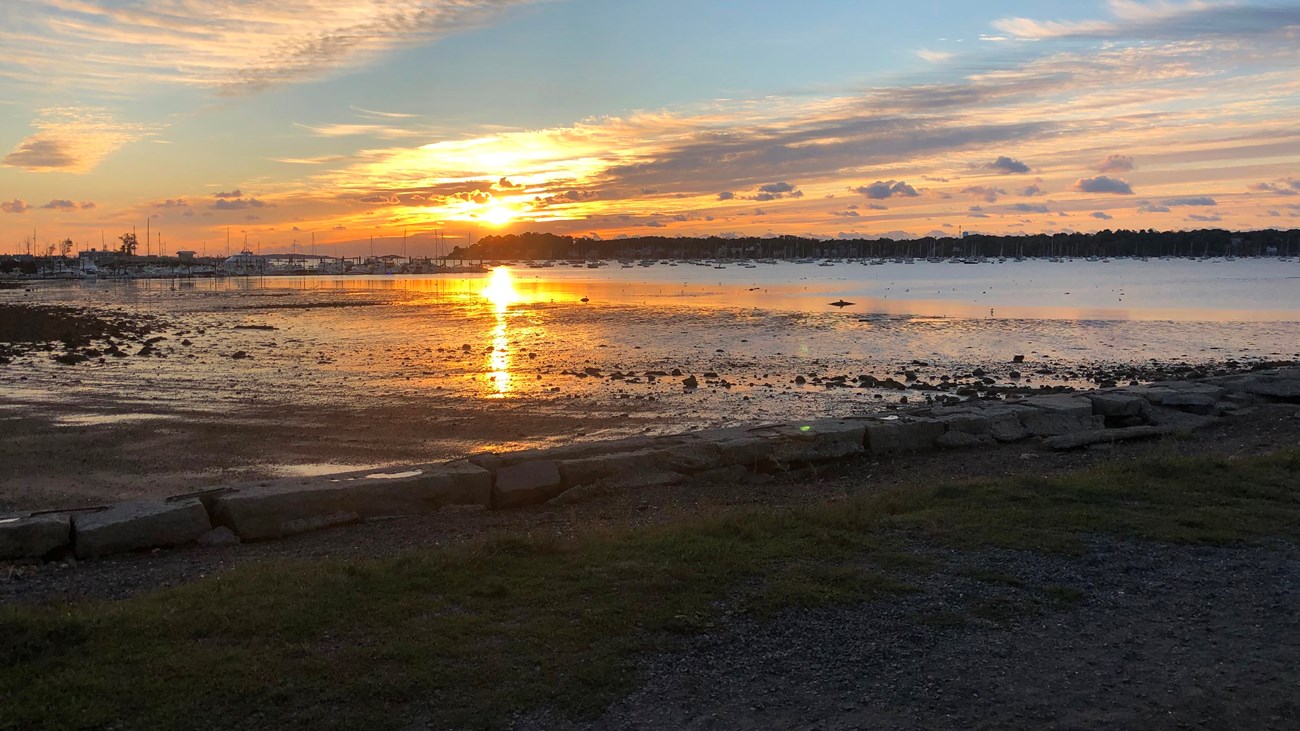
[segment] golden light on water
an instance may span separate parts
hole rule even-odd
[[[509,269],[505,267],[498,267],[493,269],[489,278],[488,284],[481,294],[492,303],[498,313],[504,313],[510,305],[519,302],[521,298],[514,284],[514,279]]]
[[[511,363],[507,323],[508,307],[521,299],[514,285],[514,280],[509,268],[499,267],[492,271],[489,281],[481,294],[492,304],[496,317],[496,324],[492,331],[492,349],[488,359],[489,381],[495,396],[503,396],[512,390],[510,369]]]

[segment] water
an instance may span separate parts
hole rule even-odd
[[[0,291],[3,300],[83,305],[155,314],[170,324],[160,345],[167,358],[121,358],[69,368],[35,356],[0,370],[1,401],[61,405],[67,423],[96,423],[106,410],[143,414],[181,411],[237,420],[242,409],[278,405],[330,409],[426,404],[441,411],[436,427],[451,441],[459,419],[524,407],[532,414],[588,414],[605,419],[602,435],[615,435],[622,416],[642,415],[663,431],[713,424],[867,412],[898,401],[898,394],[868,389],[832,389],[793,380],[919,371],[923,381],[982,367],[1002,383],[1087,385],[1083,370],[1100,365],[1300,358],[1300,264],[1272,259],[1228,261],[1009,262],[1002,264],[760,264],[754,267],[698,265],[533,269],[517,267],[471,276],[278,277],[183,281],[158,280],[41,284],[32,292]],[[704,387],[687,392],[680,381],[694,373]]]

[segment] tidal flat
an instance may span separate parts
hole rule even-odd
[[[164,495],[232,481],[450,459],[468,454],[754,422],[864,414],[943,398],[1000,397],[1050,388],[1082,388],[1244,368],[1300,358],[1300,264],[1261,259],[1229,261],[1010,262],[1003,264],[762,264],[752,267],[688,264],[598,269],[504,267],[473,276],[296,277],[36,283],[0,292],[0,304],[32,310],[61,308],[121,325],[99,336],[7,343],[0,375],[0,509],[77,507],[125,497]]]

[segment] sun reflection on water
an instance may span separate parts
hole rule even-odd
[[[511,359],[508,336],[507,317],[509,306],[520,301],[520,296],[514,285],[514,280],[508,268],[498,267],[492,271],[489,281],[482,294],[493,306],[496,318],[496,324],[492,331],[492,348],[487,365],[489,369],[488,377],[494,397],[503,397],[512,391],[510,367]]]

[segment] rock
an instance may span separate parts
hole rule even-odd
[[[1025,360],[1025,356],[1021,354],[1013,355],[1012,362],[1017,363],[1023,363]]]
[[[1161,405],[1167,408],[1172,408],[1198,415],[1207,416],[1214,415],[1217,411],[1218,403],[1217,399],[1207,394],[1199,393],[1175,393],[1164,398]]]
[[[683,380],[683,384],[685,389],[697,389],[699,385],[697,378],[692,374]]]
[[[1173,432],[1174,428],[1157,426],[1144,425],[1125,428],[1095,430],[1062,435],[1049,438],[1044,441],[1044,447],[1056,450],[1068,450],[1087,446],[1133,439],[1148,438],[1163,436]]]
[[[564,506],[578,504],[592,500],[608,493],[610,488],[600,483],[594,483],[586,485],[582,485],[571,488],[546,501],[547,506]]]
[[[1248,394],[1286,402],[1300,402],[1300,380],[1290,379],[1267,380],[1257,379],[1246,383],[1243,389]]]
[[[540,503],[555,497],[563,491],[562,478],[556,461],[533,461],[501,468],[496,473],[492,496],[493,507],[497,509]]]
[[[619,477],[627,478],[638,473],[658,470],[664,457],[663,451],[655,450],[641,450],[637,451],[596,455],[585,458],[559,461],[558,467],[563,479],[563,487],[568,488],[591,483],[608,478]]]
[[[440,465],[429,465],[392,475],[358,473],[300,480],[287,480],[244,487],[217,497],[213,506],[214,523],[229,527],[244,541],[281,537],[303,525],[294,521],[313,520],[353,512],[360,518],[433,513],[448,505],[492,505],[492,476],[489,471],[466,460]]]
[[[238,536],[226,526],[218,526],[197,539],[198,545],[205,547],[222,547],[241,544],[241,542]]]
[[[944,449],[957,449],[991,445],[997,442],[991,435],[977,435],[959,431],[949,431],[939,436],[935,441],[935,446]]]
[[[80,559],[91,558],[146,548],[172,546],[193,542],[212,529],[208,514],[199,500],[190,498],[172,501],[139,500],[120,503],[102,511],[75,514],[72,519],[75,556]]]
[[[948,432],[958,432],[973,435],[987,435],[991,433],[990,421],[986,416],[974,413],[956,413],[947,414],[936,417],[939,421],[943,423]],[[1020,425],[1017,418],[1016,423]]]
[[[1093,405],[1088,399],[1075,397],[1063,394],[1054,394],[1026,399],[1023,403],[1033,408],[1021,412],[1020,419],[1023,426],[1033,436],[1055,436],[1074,432],[1091,430],[1104,427],[1103,417],[1093,417]]]
[[[358,513],[345,511],[331,514],[306,517],[285,522],[280,527],[280,536],[284,537],[306,533],[344,525],[354,524],[360,522],[361,517]]]
[[[945,426],[943,422],[931,419],[873,421],[866,423],[865,432],[866,448],[874,455],[888,455],[903,452],[914,452],[927,450],[933,447],[937,439],[945,433]]]
[[[26,517],[0,520],[0,560],[39,558],[71,544],[71,520],[67,514],[48,514]]]
[[[1031,435],[1022,423],[1020,417],[1021,409],[985,409],[984,416],[988,419],[989,431],[996,441],[1003,443],[1010,443],[1023,440]]]
[[[766,440],[770,448],[769,456],[772,461],[783,468],[793,464],[804,464],[835,460],[862,454],[864,450],[865,428],[864,423],[835,420],[816,420],[807,422],[751,430],[754,434]]]
[[[1159,407],[1151,407],[1148,412],[1146,418],[1151,425],[1165,427],[1170,427],[1175,430],[1193,430],[1202,428],[1217,421],[1215,417],[1195,414],[1171,408]]]
[[[245,359],[249,357],[247,353],[242,350],[240,350],[233,353],[230,357],[233,359]]]
[[[1106,417],[1119,417],[1140,416],[1146,411],[1148,404],[1147,400],[1139,396],[1118,391],[1114,392],[1088,394],[1087,398],[1091,402],[1094,414]]]

